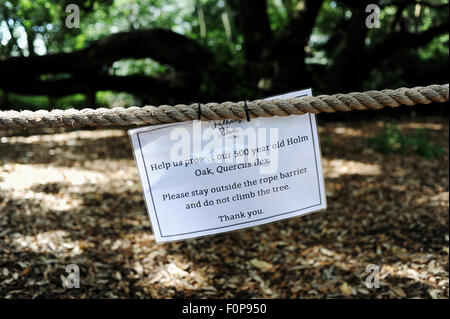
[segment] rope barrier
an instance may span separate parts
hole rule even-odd
[[[151,125],[196,120],[201,114],[201,120],[246,119],[248,114],[252,118],[258,117],[285,116],[293,114],[301,115],[307,113],[314,113],[374,109],[379,109],[387,106],[394,107],[405,105],[428,104],[434,102],[445,102],[449,100],[449,83],[441,85],[432,85],[424,87],[389,89],[378,91],[355,92],[346,94],[322,95],[315,97],[308,96],[283,100],[256,100],[248,102],[230,102],[201,104],[197,103],[188,105],[180,104],[172,106],[168,105],[123,108],[119,107],[109,109],[105,108],[92,109],[88,108],[79,110],[74,109],[62,110],[55,109],[51,111],[39,110],[34,112],[29,110],[19,111],[0,111],[0,129],[17,128],[57,127],[67,126],[71,127],[90,126],[125,125]]]

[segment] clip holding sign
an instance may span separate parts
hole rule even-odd
[[[244,109],[246,114],[247,122],[250,122],[250,117],[248,109],[247,102],[248,101],[244,100]]]
[[[250,115],[248,109],[247,101],[245,99],[244,102],[244,108],[246,116],[247,122],[250,122]],[[200,122],[201,118],[201,103],[198,103],[197,115],[199,116],[197,118]]]

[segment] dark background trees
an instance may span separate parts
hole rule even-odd
[[[306,87],[313,87],[316,93],[333,93],[369,89],[377,89],[447,82],[448,56],[448,1],[416,1],[412,0],[366,1],[338,0],[334,1],[312,0],[187,1],[135,0],[60,0],[51,2],[42,0],[7,0],[0,3],[0,88],[3,108],[51,108],[55,107],[136,105],[218,100],[251,99]],[[67,29],[65,8],[71,2],[80,7],[80,28]],[[380,28],[366,28],[366,5],[376,3],[380,8]]]
[[[74,129],[3,130],[0,134],[0,297],[9,298],[429,298],[448,298],[449,200],[449,117],[406,117],[414,112],[449,110],[447,104],[395,108],[385,122],[383,118],[388,110],[320,114],[318,127],[327,200],[327,211],[260,227],[189,241],[155,245],[126,128],[101,130]],[[0,109],[22,109],[163,104],[251,99],[312,86],[314,94],[390,88],[448,82],[448,2],[439,0],[400,0],[372,1],[380,6],[380,29],[368,29],[365,24],[367,0],[261,0],[0,0]],[[66,6],[70,3],[79,5],[81,11],[80,30],[65,27]],[[80,289],[66,289],[63,285],[68,264],[80,265]],[[379,265],[382,282],[377,290],[366,287],[368,265]]]

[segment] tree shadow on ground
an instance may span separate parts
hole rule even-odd
[[[428,161],[418,156],[407,158],[401,155],[364,154],[364,137],[343,137],[338,142],[322,148],[325,164],[334,159],[374,165],[379,167],[379,172],[362,174],[335,169],[333,177],[326,176],[328,211],[257,227],[186,241],[162,244],[155,243],[136,176],[123,176],[114,183],[108,181],[75,185],[67,181],[36,183],[24,191],[25,197],[11,190],[2,188],[0,198],[0,295],[27,297],[120,297],[143,298],[177,297],[182,298],[222,297],[249,298],[255,297],[308,298],[375,297],[379,298],[428,297],[434,288],[444,298],[448,288],[436,286],[448,277],[448,238],[448,199],[435,199],[436,194],[448,193],[448,156],[434,161]],[[111,148],[109,139],[87,140],[76,146],[33,145],[31,151],[57,149],[64,158],[63,165],[73,156],[81,164],[94,159],[131,158],[126,135],[115,138]],[[368,289],[365,285],[366,265],[375,264],[392,273],[382,280],[380,289]],[[73,262],[81,267],[81,288],[69,290],[62,286],[61,275],[66,275],[65,266]],[[20,161],[21,157],[18,146],[4,163]],[[266,261],[271,267],[258,268],[252,260]],[[36,157],[38,164],[54,164],[54,160]],[[14,273],[20,274],[19,278],[8,282]],[[69,204],[65,209],[58,208],[65,200]],[[15,146],[1,145],[6,152]],[[433,285],[430,276],[437,282]]]

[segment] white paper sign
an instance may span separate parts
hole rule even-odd
[[[155,237],[158,242],[167,242],[220,233],[259,225],[326,209],[326,201],[321,162],[321,156],[314,113],[282,117],[258,118],[250,120],[197,121],[145,127],[130,130],[129,133],[148,211]],[[289,98],[307,95],[311,95],[311,90],[303,90],[271,98]]]

